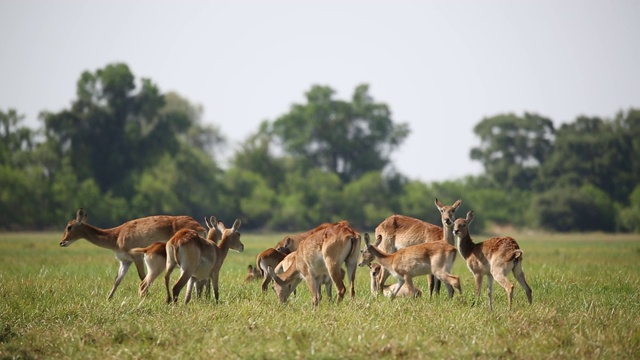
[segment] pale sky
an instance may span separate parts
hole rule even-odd
[[[393,156],[395,168],[413,180],[438,181],[479,173],[483,167],[469,159],[469,150],[480,143],[472,128],[484,117],[510,112],[522,115],[526,110],[551,118],[557,126],[582,115],[612,118],[618,111],[640,106],[640,1],[230,1],[70,1],[0,0],[0,110],[16,109],[32,127],[41,126],[36,117],[41,110],[56,112],[69,107],[75,96],[75,84],[84,70],[94,71],[116,61],[127,63],[136,78],[150,77],[163,92],[176,91],[191,102],[204,106],[204,122],[217,124],[230,140],[228,155],[265,120],[272,120],[289,111],[291,104],[304,102],[304,94],[314,83],[334,88],[338,99],[349,100],[357,84],[368,83],[374,100],[388,104],[396,122],[407,122],[413,132]]]

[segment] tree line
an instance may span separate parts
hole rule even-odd
[[[214,215],[221,219],[241,218],[247,229],[293,231],[311,228],[320,223],[348,219],[355,228],[372,229],[390,214],[399,213],[438,224],[439,218],[432,201],[437,197],[449,202],[463,197],[463,212],[473,208],[479,216],[474,225],[479,230],[495,224],[553,231],[640,231],[640,109],[631,109],[617,113],[613,119],[582,116],[555,129],[552,119],[533,113],[518,114],[507,113],[481,119],[473,131],[480,141],[470,152],[470,159],[480,162],[485,170],[481,175],[430,183],[409,179],[394,168],[389,158],[410,134],[409,125],[394,121],[390,107],[372,97],[366,84],[357,86],[349,100],[336,99],[333,88],[314,85],[305,94],[305,102],[292,105],[288,112],[272,121],[264,121],[226,160],[222,155],[231,145],[217,126],[202,122],[203,109],[174,92],[163,93],[151,79],[137,79],[126,64],[115,62],[95,71],[83,71],[76,85],[76,96],[70,107],[59,112],[40,112],[40,128],[32,129],[23,124],[24,117],[15,109],[0,110],[0,230],[30,230],[59,229],[81,206],[89,211],[93,225],[112,226],[133,218],[157,214],[188,214],[198,218]]]

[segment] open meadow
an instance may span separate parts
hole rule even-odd
[[[244,253],[229,252],[220,277],[220,302],[195,298],[187,306],[183,303],[185,288],[177,305],[167,306],[162,276],[151,286],[149,296],[141,300],[137,294],[139,280],[133,266],[111,300],[106,299],[119,265],[112,252],[81,239],[66,249],[59,247],[60,233],[0,233],[0,359],[74,358],[121,359],[207,358],[212,359],[365,358],[450,359],[472,358],[561,359],[592,358],[615,359],[640,359],[640,235],[582,234],[567,235],[539,234],[515,236],[524,252],[523,268],[533,292],[533,306],[528,304],[522,287],[510,276],[515,288],[513,309],[508,312],[506,294],[498,284],[494,283],[494,311],[489,313],[486,285],[479,300],[473,296],[473,277],[459,255],[451,273],[461,276],[463,295],[448,299],[445,292],[429,299],[426,277],[416,278],[416,284],[426,293],[422,298],[393,300],[370,295],[368,268],[358,268],[355,298],[346,297],[341,304],[328,303],[325,296],[317,309],[312,308],[310,294],[303,282],[298,288],[298,295],[285,304],[279,304],[272,290],[262,295],[258,282],[244,283],[247,267],[261,250],[276,244],[281,235],[243,233]],[[475,234],[475,242],[485,238]]]

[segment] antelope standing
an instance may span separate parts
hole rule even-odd
[[[315,308],[321,299],[320,286],[324,276],[329,275],[338,290],[337,299],[338,303],[342,300],[346,292],[346,288],[342,279],[343,274],[341,266],[345,262],[350,283],[350,296],[355,297],[355,273],[357,265],[358,251],[360,244],[360,235],[344,220],[312,234],[299,244],[296,257],[295,270],[293,266],[281,275],[287,280],[280,278],[271,268],[267,268],[275,283],[274,288],[280,300],[284,302],[292,290],[289,281],[294,281],[295,271],[299,272],[299,276],[303,276],[312,294],[312,302]]]
[[[454,234],[457,240],[459,252],[466,262],[475,279],[475,295],[480,297],[483,276],[487,275],[488,281],[487,288],[489,303],[489,309],[492,310],[492,287],[494,278],[506,291],[508,296],[508,308],[511,309],[514,287],[507,278],[508,273],[512,272],[525,291],[529,304],[532,304],[532,291],[525,279],[525,275],[522,268],[523,253],[518,244],[512,237],[495,237],[479,243],[474,243],[469,234],[469,226],[474,218],[474,211],[468,211],[466,218],[456,219],[454,226]]]
[[[262,276],[263,280],[261,286],[263,293],[268,290],[268,286],[271,280],[266,268],[270,267],[275,268],[280,262],[284,260],[287,255],[291,253],[288,246],[291,246],[292,240],[287,237],[285,243],[280,247],[267,249],[258,254],[256,258],[256,268]]]
[[[434,202],[441,214],[442,227],[411,217],[400,215],[393,215],[387,218],[376,227],[375,232],[376,243],[380,244],[379,249],[387,253],[393,253],[399,249],[427,242],[444,240],[453,246],[455,245],[453,235],[453,221],[455,221],[455,212],[462,203],[460,199],[450,206],[445,206],[436,198]],[[430,275],[428,277],[430,296],[433,292],[434,288],[438,294],[440,289],[440,284],[439,280]],[[379,277],[378,288],[383,289],[386,280],[390,274],[384,267]],[[451,293],[452,289],[446,289]]]
[[[283,282],[278,284],[283,287],[285,283],[289,286],[289,290],[286,292],[282,292],[278,293],[279,300],[284,303],[291,292],[295,295],[297,286],[305,278],[298,269],[297,266],[297,251],[294,251],[286,256],[274,269],[272,272],[269,272],[270,266],[267,269],[266,273],[273,279],[279,280],[281,279],[274,274],[281,274]],[[317,282],[319,301],[323,300],[320,288],[324,285],[328,299],[331,300],[333,283],[331,278],[328,273],[319,277]],[[344,269],[340,268],[340,277],[344,282],[345,274]],[[288,271],[286,275],[284,273]]]
[[[449,274],[456,256],[456,248],[448,243],[441,241],[428,242],[403,248],[391,254],[381,251],[377,246],[370,243],[369,235],[365,232],[365,248],[362,252],[362,260],[359,265],[364,266],[372,262],[374,259],[394,277],[399,281],[392,296],[394,299],[405,284],[409,287],[411,293],[417,296],[418,291],[413,284],[413,278],[417,276],[432,274],[450,286],[449,297],[453,297],[453,288],[457,289],[461,294],[461,288],[458,276],[454,276]]]
[[[87,223],[88,213],[81,208],[76,211],[76,218],[68,222],[60,243],[60,247],[67,247],[77,240],[85,239],[93,244],[113,251],[120,264],[119,270],[112,288],[108,295],[110,300],[133,262],[135,265],[141,280],[145,277],[144,263],[142,254],[130,254],[129,250],[133,248],[147,246],[159,241],[166,241],[181,229],[190,229],[204,234],[204,229],[194,218],[187,216],[176,216],[160,215],[141,218],[128,221],[116,227],[108,229],[98,228]]]
[[[296,251],[301,242],[312,234],[324,230],[333,224],[328,223],[324,223],[310,230],[294,235],[288,235],[278,242],[274,248],[270,248],[265,250],[258,255],[256,259],[256,265],[263,278],[261,286],[263,293],[267,291],[272,278],[267,271],[268,267],[276,268],[279,263],[289,254]]]
[[[196,232],[187,230],[179,232],[168,241],[166,245],[167,259],[165,277],[165,285],[167,292],[167,303],[176,302],[180,291],[187,284],[185,303],[189,302],[194,284],[197,280],[209,278],[212,282],[216,303],[219,299],[219,288],[218,283],[220,270],[230,248],[240,252],[244,251],[244,246],[240,240],[240,234],[238,230],[241,224],[238,218],[231,229],[226,229],[221,221],[216,223],[221,232],[221,239],[219,244],[199,236]],[[182,273],[170,291],[169,282],[172,271],[178,265]]]
[[[131,254],[140,253],[144,254],[144,261],[147,269],[147,273],[145,277],[141,282],[139,286],[139,296],[141,297],[147,294],[149,288],[158,276],[162,274],[166,267],[167,256],[166,247],[166,242],[157,242],[145,248],[134,248],[129,251]],[[217,244],[222,235],[221,231],[217,225],[217,221],[213,215],[210,220],[205,217],[205,223],[208,229],[206,238],[216,244]],[[207,285],[206,297],[210,299],[210,283],[209,278],[196,282],[196,290],[197,298],[201,296],[203,286]]]

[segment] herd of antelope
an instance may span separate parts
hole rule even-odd
[[[443,282],[451,299],[456,291],[462,293],[460,278],[450,273],[458,252],[475,278],[475,297],[480,295],[483,277],[488,276],[487,290],[490,310],[492,310],[492,287],[494,279],[507,291],[508,309],[511,309],[514,287],[507,277],[511,271],[525,291],[528,302],[532,304],[532,291],[526,281],[522,267],[523,253],[518,244],[512,237],[495,237],[476,244],[469,235],[469,226],[474,218],[474,211],[469,211],[465,218],[455,219],[455,213],[461,204],[461,199],[448,207],[435,198],[435,204],[441,215],[442,227],[409,216],[393,215],[376,226],[373,244],[367,232],[363,237],[344,220],[336,223],[325,223],[300,234],[286,236],[272,248],[263,251],[256,257],[256,266],[249,265],[246,281],[262,280],[261,290],[267,292],[272,281],[278,300],[284,304],[300,282],[305,281],[311,293],[314,307],[321,301],[323,284],[327,297],[332,298],[332,286],[336,287],[338,304],[346,295],[345,277],[348,278],[350,296],[355,297],[355,275],[357,267],[369,266],[370,272],[370,289],[373,294],[383,294],[392,298],[400,296],[419,296],[423,293],[413,284],[413,277],[428,274],[429,294],[438,293]],[[144,296],[155,279],[163,273],[168,303],[175,303],[182,289],[186,285],[185,303],[189,302],[195,287],[197,297],[204,293],[209,298],[213,286],[216,303],[219,299],[219,273],[230,248],[241,253],[244,249],[239,232],[241,221],[237,218],[230,229],[214,217],[205,220],[206,228],[190,216],[151,216],[132,220],[112,229],[101,229],[87,223],[88,215],[84,209],[78,209],[75,218],[67,223],[60,246],[65,247],[80,239],[85,239],[98,246],[114,251],[120,265],[114,284],[108,295],[110,300],[131,265],[135,264],[140,279],[139,296]],[[180,276],[171,288],[170,277],[176,267],[180,267]],[[398,281],[392,285],[384,285],[390,275]],[[365,244],[361,250],[361,238]]]

